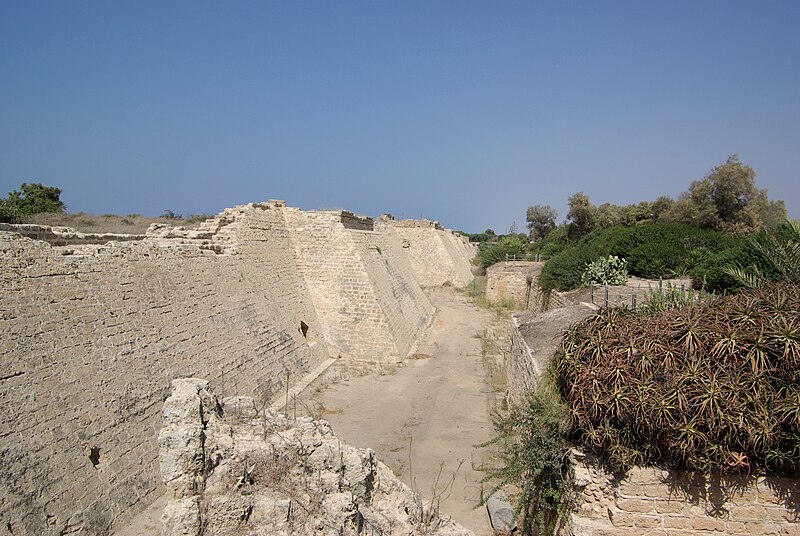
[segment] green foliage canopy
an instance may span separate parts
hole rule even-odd
[[[60,199],[61,189],[50,186],[45,186],[39,183],[22,183],[19,190],[11,191],[6,198],[0,199],[0,221],[17,221],[22,217],[33,214],[48,212],[64,213],[65,205]]]

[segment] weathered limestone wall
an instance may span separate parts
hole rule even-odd
[[[346,228],[341,221],[339,212],[305,212],[295,209],[286,209],[287,223],[293,231],[295,250],[299,266],[308,282],[311,297],[317,310],[326,342],[337,349],[341,355],[374,361],[390,361],[406,355],[417,336],[424,330],[431,318],[433,308],[416,281],[408,260],[394,232],[390,227],[379,223],[375,231],[370,231]]]
[[[507,398],[510,404],[519,404],[523,402],[525,394],[535,389],[538,380],[545,371],[560,340],[559,334],[573,323],[590,315],[594,311],[589,307],[581,305],[555,309],[542,314],[520,313],[511,316],[511,351],[507,354],[506,367],[508,379],[507,384]]]
[[[530,261],[503,261],[490,266],[486,271],[487,280],[486,285],[486,299],[489,304],[499,304],[507,302],[513,303],[514,307],[519,310],[527,310],[530,288],[538,289],[535,282],[543,263]]]
[[[16,534],[100,534],[110,526],[120,525],[150,503],[158,493],[157,448],[158,410],[174,377],[206,376],[219,394],[240,393],[265,404],[281,397],[287,387],[340,355],[373,360],[395,360],[408,354],[432,317],[433,308],[418,284],[408,251],[392,225],[340,211],[302,213],[278,201],[231,208],[193,230],[154,224],[144,237],[83,235],[72,230],[22,227],[18,230],[42,240],[33,240],[15,232],[0,232],[0,409],[0,528]],[[465,264],[456,271],[470,270],[468,261],[450,256],[441,262]],[[448,233],[425,226],[428,233]]]
[[[797,515],[800,502],[800,480],[787,478],[726,477],[694,477],[685,473],[636,467],[618,481],[598,467],[591,459],[585,459],[579,454],[575,469],[580,498],[578,511],[571,518],[572,533],[576,536],[634,536],[639,535],[678,536],[724,534],[733,535],[798,535],[800,531]]]
[[[11,233],[0,233],[0,358],[3,364],[0,379],[0,460],[0,522],[14,534],[100,533],[115,521],[123,521],[145,506],[156,489],[158,476],[156,433],[160,426],[159,409],[174,377],[203,375],[211,379],[221,393],[246,393],[262,401],[281,391],[287,373],[296,378],[327,358],[324,345],[310,346],[299,329],[301,321],[317,332],[321,330],[304,282],[296,267],[281,208],[274,206],[241,208],[236,225],[237,255],[219,255],[191,244],[138,242],[75,250],[73,254]]]
[[[423,286],[438,286],[448,283],[458,287],[464,287],[472,281],[471,262],[477,252],[474,245],[470,244],[467,239],[441,227],[435,222],[412,220],[389,221],[401,239],[419,283]]]

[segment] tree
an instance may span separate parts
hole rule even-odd
[[[546,237],[556,226],[557,211],[548,205],[534,205],[527,208],[527,225],[530,234],[530,238],[537,241]]]
[[[568,198],[568,204],[569,210],[566,218],[570,221],[568,233],[570,239],[577,239],[583,236],[595,228],[595,216],[596,208],[591,204],[587,195],[582,192],[578,192]]]
[[[747,234],[778,223],[785,220],[786,212],[783,202],[769,202],[766,190],[756,188],[755,181],[756,172],[752,168],[740,162],[736,154],[729,156],[725,163],[715,167],[701,180],[692,182],[688,191],[682,194],[670,211],[670,220],[691,223],[702,228],[722,230],[731,234]]]
[[[11,191],[6,198],[0,199],[0,203],[8,212],[16,212],[18,215],[23,216],[45,212],[50,212],[63,213],[65,210],[65,205],[60,199],[61,189],[49,186],[44,186],[39,183],[22,183],[19,191]]]

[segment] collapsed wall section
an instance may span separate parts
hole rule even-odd
[[[304,281],[294,264],[294,255],[280,206],[244,206],[229,213],[223,234],[234,240],[236,254],[224,255],[172,238],[71,250],[57,248],[10,233],[0,233],[0,363],[0,405],[4,412],[0,427],[0,522],[14,534],[104,533],[114,522],[120,523],[144,507],[157,489],[158,471],[156,434],[160,425],[159,410],[174,377],[207,376],[221,393],[246,393],[263,403],[281,390],[286,380],[292,381],[327,358],[324,345],[309,345],[308,334],[321,330]]]
[[[407,354],[413,341],[424,329],[430,319],[433,309],[419,287],[397,238],[389,227],[382,225],[371,231],[351,224],[351,217],[344,223],[340,211],[303,212],[297,209],[285,209],[287,224],[291,229],[298,265],[304,274],[313,301],[321,322],[322,332],[327,343],[339,350],[341,355],[374,361],[394,360]]]
[[[418,280],[422,286],[437,286],[448,284],[463,288],[472,281],[471,261],[477,252],[467,239],[449,230],[442,229],[436,222],[425,220],[399,220],[390,222],[403,242],[403,246],[407,251],[410,261]]]

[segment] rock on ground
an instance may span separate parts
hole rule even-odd
[[[167,491],[167,502],[162,519],[165,536],[181,536],[234,534],[238,536],[312,534],[338,536],[364,534],[371,535],[416,535],[465,536],[473,534],[444,516],[418,497],[376,458],[372,450],[352,447],[341,442],[326,422],[303,418],[295,420],[256,406],[252,398],[232,397],[219,400],[211,393],[206,380],[189,378],[173,380],[172,394],[164,404],[164,427],[159,436],[161,471]]]

